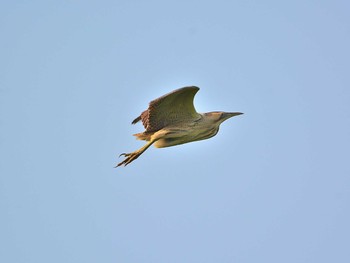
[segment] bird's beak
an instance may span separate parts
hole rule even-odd
[[[224,112],[222,115],[221,119],[224,120],[226,120],[232,117],[237,116],[242,114],[244,113],[238,112]]]

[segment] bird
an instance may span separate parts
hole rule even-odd
[[[153,144],[157,148],[161,148],[184,144],[186,143],[208,139],[214,136],[218,133],[220,124],[233,116],[244,114],[240,112],[228,112],[216,111],[204,113],[198,113],[195,108],[193,102],[195,96],[199,89],[197,86],[187,86],[173,91],[162,96],[150,102],[148,109],[144,111],[136,118],[132,122],[133,125],[141,121],[146,131],[133,135],[139,140],[143,140],[147,142],[143,147],[133,152],[120,154],[119,157],[124,156],[124,160],[116,165],[115,168],[122,165],[126,166],[135,160]]]

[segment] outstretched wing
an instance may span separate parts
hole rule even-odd
[[[195,86],[189,86],[191,87],[186,87],[175,90],[158,98],[154,100],[149,103],[149,108],[145,111],[138,117],[132,122],[134,124],[141,120],[147,132],[152,132],[157,131],[167,126],[187,120],[192,120],[200,118],[200,115],[197,113],[193,104],[193,100],[196,93],[198,92],[199,88]]]

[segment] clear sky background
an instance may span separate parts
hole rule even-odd
[[[0,262],[13,263],[63,262],[178,263],[208,262],[271,263],[350,262],[350,7],[349,1],[179,1],[35,1],[2,1],[0,11],[0,174]],[[198,112],[219,110],[245,112],[242,116],[234,117],[223,124],[217,136],[209,140],[163,149],[150,148],[138,159],[127,167],[114,169],[119,153],[135,151],[145,143],[136,140],[131,134],[143,131],[142,125],[130,126],[131,121],[147,108],[148,102],[168,92],[186,85],[195,85],[201,88],[194,101]]]

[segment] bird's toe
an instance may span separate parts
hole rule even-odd
[[[127,157],[131,155],[131,153],[122,153],[118,156],[121,157],[122,156]]]
[[[119,155],[119,157],[122,156],[126,157],[122,162],[118,163],[115,167],[116,168],[122,165],[126,166],[127,165],[137,158],[138,156],[138,154],[132,153],[123,153]]]

